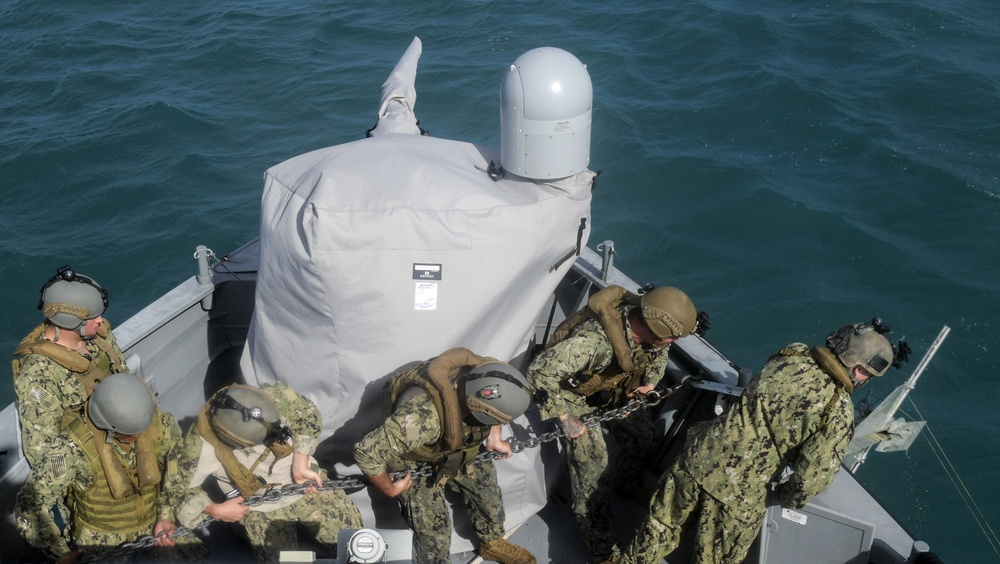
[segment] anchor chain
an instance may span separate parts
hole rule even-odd
[[[254,507],[295,495],[303,495],[307,489],[314,487],[319,491],[358,489],[367,486],[367,482],[362,476],[351,476],[340,479],[328,480],[319,485],[312,481],[299,484],[290,484],[277,488],[271,488],[259,494],[255,494],[246,498],[240,505]],[[192,528],[179,526],[171,533],[164,533],[143,536],[134,541],[121,543],[113,549],[96,553],[84,553],[79,562],[90,562],[128,556],[135,551],[153,546],[161,536],[172,540],[177,538],[194,534],[196,530],[204,529],[218,519],[208,516]],[[622,407],[587,416],[581,420],[588,427],[596,427],[609,420],[623,418],[644,407],[655,406],[687,383],[682,383],[663,390],[653,390],[645,394],[641,394]],[[541,434],[524,441],[511,437],[506,440],[515,454],[567,436],[566,432],[557,426],[556,430]],[[419,468],[389,473],[390,480],[396,481],[409,475],[413,478],[431,477],[434,473],[434,466],[429,464]],[[504,458],[505,454],[494,451],[486,451],[477,455],[470,463],[476,465]]]
[[[622,407],[583,417],[582,422],[589,428],[596,427],[609,420],[620,419],[644,407],[657,405],[676,391],[686,384],[682,383],[661,391],[653,390],[645,394],[641,394]],[[528,448],[535,448],[544,443],[549,442],[568,436],[564,429],[557,425],[557,429],[524,441],[511,437],[508,441],[514,454],[519,453]],[[495,451],[487,451],[477,455],[473,463],[478,464],[482,461],[499,459],[505,456]]]

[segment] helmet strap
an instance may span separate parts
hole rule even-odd
[[[472,375],[467,372],[459,378],[459,382],[464,383],[480,378],[491,377],[501,379],[511,383],[521,389],[529,391],[525,384],[508,374],[497,370],[492,370],[487,372],[474,375]]]
[[[58,326],[53,324],[54,332],[53,342],[54,342],[58,343],[61,335],[61,330]]]
[[[115,434],[113,431],[109,430],[103,430],[105,433],[105,444],[114,444],[115,442]]]
[[[471,414],[475,417],[475,414],[480,414],[493,419],[500,424],[508,424],[511,420],[510,416],[488,404],[488,403],[472,395],[468,395],[465,402]],[[488,425],[480,421],[476,418],[479,425]]]
[[[266,434],[262,444],[269,447],[276,443],[284,445],[292,438],[291,430],[286,426],[281,425],[280,418],[272,422],[264,419],[259,408],[253,407],[248,408],[227,393],[223,392],[212,399],[211,404],[211,412],[213,416],[219,408],[231,409],[240,412],[244,422],[255,420],[266,428]]]

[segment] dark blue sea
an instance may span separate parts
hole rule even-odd
[[[873,455],[858,473],[873,491],[949,564],[1000,562],[994,528],[1000,525],[1000,281],[1000,4],[995,0],[880,0],[819,3],[769,0],[607,1],[237,2],[50,2],[0,1],[0,348],[9,351],[39,319],[38,287],[63,263],[96,278],[112,292],[108,318],[119,323],[197,270],[191,254],[200,243],[223,255],[256,235],[264,169],[302,152],[361,138],[375,120],[381,84],[414,36],[423,40],[415,112],[432,135],[499,146],[499,91],[504,70],[518,55],[537,46],[566,48],[587,64],[594,84],[592,169],[602,171],[595,194],[592,245],[613,239],[619,252],[617,264],[641,281],[680,286],[713,318],[708,338],[736,362],[757,372],[769,355],[794,340],[817,344],[836,326],[881,315],[914,350],[912,362],[866,388],[876,399],[907,377],[944,324],[953,329],[903,409],[930,425],[908,452]],[[12,401],[10,378],[0,380],[0,401]]]

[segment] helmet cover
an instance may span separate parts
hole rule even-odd
[[[108,292],[91,278],[77,273],[67,265],[57,270],[55,275],[43,285],[38,307],[52,324],[64,329],[75,330],[88,320],[102,315],[108,306]]]
[[[826,341],[827,346],[831,348],[841,362],[849,369],[857,366],[861,366],[874,376],[883,376],[893,361],[893,349],[891,343],[870,324],[866,323],[857,323],[841,327],[828,335]]]
[[[643,294],[640,304],[643,318],[650,331],[659,339],[684,337],[692,333],[697,328],[697,312],[692,301],[684,292],[677,288],[668,286],[655,288]]]
[[[144,431],[154,419],[155,403],[148,386],[137,376],[130,373],[115,373],[105,378],[97,385],[88,402],[88,414],[95,427],[109,432],[127,436],[137,435]]]
[[[217,392],[210,400],[209,421],[212,428],[221,440],[235,448],[246,448],[264,444],[269,445],[274,442],[285,443],[290,437],[290,431],[281,424],[280,418],[275,401],[258,388],[246,385],[234,384]]]
[[[459,379],[462,386],[460,393],[464,394],[463,399],[473,418],[484,425],[506,424],[524,413],[530,404],[531,396],[527,381],[520,371],[505,363],[493,362],[476,366]]]

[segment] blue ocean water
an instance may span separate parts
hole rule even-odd
[[[192,253],[202,243],[223,255],[255,235],[264,169],[302,152],[360,138],[375,119],[380,85],[414,35],[425,45],[417,80],[417,116],[432,135],[499,146],[499,84],[506,66],[527,49],[547,45],[568,49],[588,65],[594,85],[592,169],[603,171],[595,194],[592,245],[614,239],[620,266],[642,281],[681,286],[713,317],[709,338],[736,362],[757,371],[769,355],[791,341],[817,343],[836,326],[882,315],[915,350],[911,364],[866,388],[877,397],[904,380],[944,324],[953,330],[903,409],[930,426],[909,452],[873,455],[858,476],[948,563],[998,562],[992,524],[1000,522],[997,362],[1000,316],[1000,5],[993,0],[850,1],[824,4],[775,1],[692,0],[685,2],[512,1],[318,2],[114,3],[100,0],[80,5],[9,0],[0,4],[0,283],[1,348],[10,351],[38,320],[38,287],[63,263],[98,279],[113,295],[107,317],[120,322],[196,271]],[[12,401],[11,380],[0,379],[0,401]],[[944,472],[941,461],[958,471],[961,483]]]

